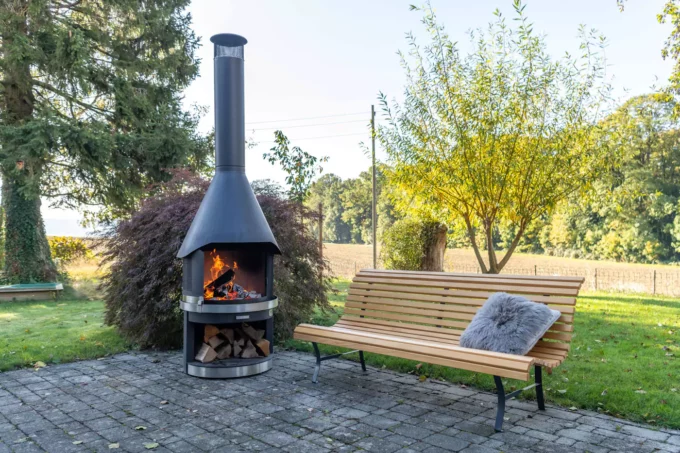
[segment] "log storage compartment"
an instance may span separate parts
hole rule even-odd
[[[236,378],[262,373],[272,368],[273,310],[279,304],[273,293],[273,258],[280,250],[245,174],[244,69],[244,52],[245,38],[231,34],[219,34],[210,38],[214,45],[215,91],[215,175],[185,237],[177,256],[183,260],[183,275],[181,308],[184,312],[184,358],[185,370],[189,375],[206,378]]]

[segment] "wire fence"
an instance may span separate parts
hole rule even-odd
[[[680,269],[632,269],[594,268],[559,266],[546,266],[536,265],[532,267],[505,267],[501,273],[506,274],[541,276],[579,276],[585,278],[583,290],[594,291],[610,291],[671,296],[680,296]],[[372,261],[360,260],[362,261],[340,260],[338,261],[329,261],[330,275],[337,278],[352,279],[360,269],[373,268]],[[481,273],[479,266],[467,264],[447,264],[445,268],[446,272],[473,273]]]

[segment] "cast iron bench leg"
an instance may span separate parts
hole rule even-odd
[[[535,386],[536,392],[537,402],[539,410],[545,411],[544,396],[543,392],[542,377],[542,368],[536,364],[535,369],[535,380],[536,388]]]
[[[359,356],[362,369],[362,371],[366,372],[366,366],[364,357],[364,353],[363,351],[359,351]]]
[[[498,400],[498,404],[495,425],[495,432],[502,432],[502,427],[504,419],[505,405],[506,397],[503,384],[501,378],[498,376],[494,376],[494,379],[497,391]]]
[[[360,360],[363,372],[367,370],[366,369],[364,358],[363,351],[354,350],[343,353],[340,353],[322,357],[321,356],[317,343],[312,342],[313,347],[316,358],[316,363],[312,379],[312,383],[318,383],[318,378],[322,361],[328,360],[340,357],[344,355],[359,352]]]

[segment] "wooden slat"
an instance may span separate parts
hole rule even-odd
[[[452,360],[458,362],[458,368],[490,374],[502,372],[517,373],[521,375],[531,367],[533,359],[529,357],[495,353],[488,351],[473,350],[450,345],[444,345],[432,342],[355,331],[339,328],[308,325],[302,324],[295,331],[295,338],[311,341],[308,337],[315,337],[325,344],[335,344],[331,341],[342,341],[349,345],[348,347],[361,349],[370,352],[368,347],[378,347],[393,351],[401,351],[416,355],[415,360],[429,361],[433,358]]]
[[[501,284],[507,287],[523,286],[532,287],[561,288],[580,289],[581,283],[577,281],[561,280],[548,280],[544,279],[538,280],[530,279],[506,278],[502,275],[480,277],[473,279],[466,275],[464,276],[433,274],[428,273],[426,274],[415,274],[400,276],[400,279],[406,282],[415,282],[428,281],[441,282],[441,286],[449,286],[443,283],[462,283],[479,282],[493,284]],[[395,274],[391,271],[376,271],[357,274],[357,277],[370,278],[395,278]]]
[[[460,304],[444,302],[437,303],[419,302],[415,301],[394,299],[378,297],[373,297],[352,295],[348,295],[346,300],[352,302],[368,302],[377,304],[394,305],[408,307],[433,309],[452,312],[470,314],[469,318],[456,315],[459,319],[471,319],[480,307],[475,307],[460,305]],[[557,322],[568,323],[573,323],[573,316],[569,315],[562,315]],[[556,306],[551,308],[559,311],[568,310],[573,313],[573,307]]]
[[[364,351],[374,353],[416,361],[423,362],[460,369],[488,374],[492,373],[499,376],[509,378],[527,381],[530,379],[529,371],[515,371],[503,369],[496,369],[489,367],[483,367],[465,362],[461,362],[433,356],[425,356],[421,354],[398,350],[372,345],[363,344],[359,346],[354,342],[335,339],[329,339],[306,334],[300,334],[296,331],[293,338],[305,341],[309,341],[351,349],[359,347]],[[537,360],[532,358],[533,361]]]
[[[445,319],[454,319],[470,321],[474,315],[468,314],[458,314],[448,311],[436,310],[420,308],[404,307],[400,305],[382,304],[377,304],[357,302],[347,302],[345,305],[346,308],[355,308],[365,310],[368,312],[382,311],[407,314],[424,316],[439,317]]]
[[[413,316],[394,314],[383,312],[372,312],[371,316],[378,318],[390,320],[406,321],[409,322],[435,326],[437,325],[449,327],[454,327],[462,329],[466,328],[469,323],[460,322],[419,316]],[[343,312],[360,316],[365,316],[367,312],[363,312],[361,309],[347,308]]]
[[[527,286],[517,287],[500,284],[481,282],[446,282],[446,283],[427,281],[418,281],[417,284],[412,281],[404,280],[396,278],[389,278],[367,277],[358,276],[353,279],[353,282],[360,283],[368,283],[387,284],[393,286],[424,287],[440,288],[445,287],[466,290],[486,291],[497,292],[501,291],[511,293],[547,295],[557,295],[574,296],[578,294],[578,288],[556,288]]]
[[[452,290],[433,288],[418,287],[400,286],[397,291],[393,285],[359,283],[350,283],[350,291],[357,290],[380,291],[384,292],[396,298],[398,294],[405,293],[424,295],[433,295],[454,297],[455,296],[462,298],[469,298],[463,302],[470,305],[481,305],[493,294],[498,291],[480,291]],[[560,305],[575,305],[576,300],[575,297],[555,297],[540,295],[520,294],[532,301]],[[353,293],[358,295],[358,291]]]
[[[394,326],[398,327],[407,326],[413,330],[431,332],[446,332],[459,337],[463,330],[456,330],[448,328],[416,324],[408,324],[396,321],[382,320],[367,318],[362,318],[358,316],[353,316],[345,313],[341,319],[368,324],[387,326]]]
[[[428,309],[445,311],[468,315],[470,320],[477,313],[478,307],[473,307],[456,304],[424,302],[374,297],[368,297],[349,295],[346,299],[347,302],[369,303],[407,307]]]
[[[542,280],[552,281],[556,280],[580,282],[582,283],[585,281],[585,277],[571,276],[536,276],[512,274],[482,274],[460,273],[441,272],[419,271],[393,270],[367,269],[361,269],[358,274],[386,273],[418,276],[419,275],[435,275],[446,276],[463,277],[471,279],[482,278],[494,278],[497,276],[506,279]]]
[[[458,344],[458,337],[456,336],[443,333],[420,331],[409,329],[395,327],[361,323],[356,323],[339,320],[335,325],[357,330],[371,331],[392,334],[397,334],[401,336],[412,338],[425,339],[432,341],[440,341],[445,343]]]

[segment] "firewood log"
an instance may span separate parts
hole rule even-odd
[[[225,342],[216,350],[217,354],[217,358],[218,360],[222,360],[226,359],[230,357],[232,352],[232,346]]]
[[[209,338],[208,343],[213,349],[217,350],[218,347],[226,341],[220,337],[222,336],[216,335]]]
[[[256,349],[254,345],[249,341],[248,341],[245,346],[245,347],[242,352],[241,357],[245,359],[258,357],[258,354]]]
[[[249,325],[244,323],[242,327],[243,332],[253,341],[257,341],[263,338],[266,331],[262,330],[258,330]]]
[[[227,271],[222,274],[214,280],[206,285],[203,286],[206,288],[210,288],[215,290],[233,280],[235,273],[232,269],[228,269]]]
[[[240,357],[240,356],[242,349],[241,345],[237,342],[236,341],[233,345],[233,356],[236,357]]]
[[[255,346],[260,354],[261,355],[265,357],[269,356],[270,352],[270,342],[264,338],[259,340],[255,343]]]
[[[210,338],[218,334],[219,333],[219,329],[215,326],[214,325],[206,324],[204,327],[204,342],[207,343]]]
[[[195,361],[196,360],[203,363],[208,363],[214,361],[217,356],[217,354],[213,348],[206,344],[202,344],[201,348],[195,357]]]
[[[231,345],[234,341],[234,330],[230,328],[221,328],[220,333],[226,340]]]

